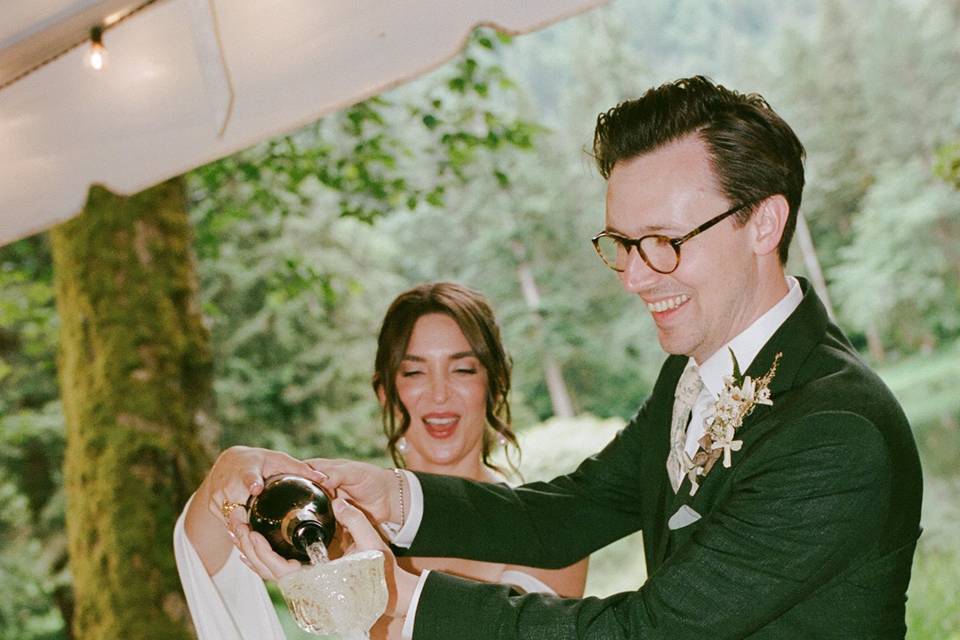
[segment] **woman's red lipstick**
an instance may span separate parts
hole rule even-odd
[[[450,412],[432,412],[423,416],[422,419],[425,429],[430,436],[436,439],[445,439],[451,437],[456,430],[459,423],[460,415]]]

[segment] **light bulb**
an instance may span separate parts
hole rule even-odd
[[[91,31],[91,44],[84,58],[87,66],[95,71],[101,71],[107,66],[108,60],[108,53],[102,41],[102,27],[94,27]]]

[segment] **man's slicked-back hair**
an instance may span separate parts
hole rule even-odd
[[[693,76],[650,89],[641,98],[623,102],[598,116],[593,145],[593,151],[601,176],[608,178],[617,162],[638,157],[692,134],[698,135],[707,147],[712,167],[721,188],[731,204],[759,201],[771,195],[782,194],[789,204],[789,214],[778,249],[779,260],[785,264],[800,207],[804,182],[804,148],[794,132],[758,93],[744,94],[727,89],[703,76]],[[745,224],[755,208],[751,207],[736,216],[740,224]]]

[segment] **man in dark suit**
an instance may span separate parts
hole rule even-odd
[[[391,615],[407,615],[405,634],[419,640],[693,638],[904,638],[904,601],[920,524],[921,472],[912,433],[903,412],[884,384],[859,358],[806,281],[785,275],[784,267],[801,200],[804,150],[790,127],[758,95],[743,95],[697,77],[662,85],[599,116],[593,147],[601,173],[608,179],[605,229],[592,240],[605,264],[618,274],[626,291],[640,296],[650,312],[667,357],[652,393],[633,420],[602,450],[569,475],[516,488],[474,483],[455,478],[395,472],[356,463],[317,461],[329,487],[344,492],[378,523],[402,523],[392,542],[415,556],[454,556],[545,567],[563,567],[636,530],[642,530],[649,578],[634,591],[603,598],[559,599],[432,572],[419,577],[393,569]],[[362,546],[378,546],[360,511],[338,499],[338,515]]]

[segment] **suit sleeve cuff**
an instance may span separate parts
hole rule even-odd
[[[422,590],[430,570],[424,570],[421,574],[420,578],[412,595],[409,607],[408,607],[403,627],[401,632],[402,640],[412,640],[416,612]]]

